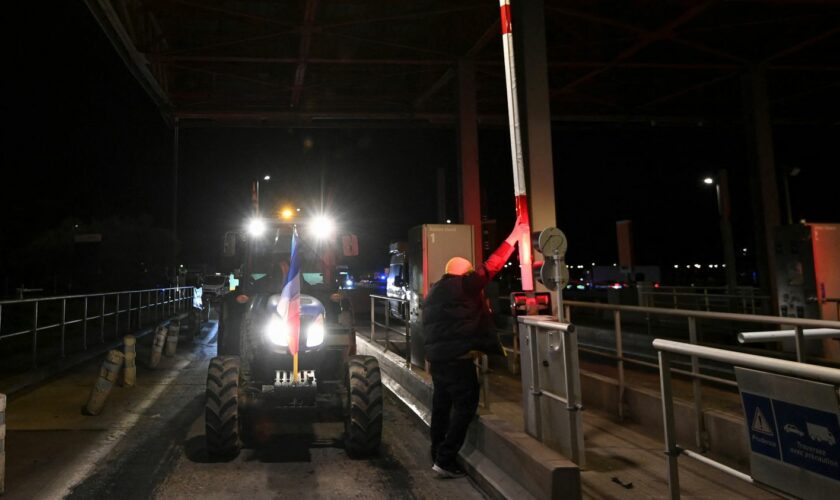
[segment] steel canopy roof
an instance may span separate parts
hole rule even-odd
[[[183,125],[215,125],[352,126],[398,122],[419,125],[452,124],[457,111],[455,65],[461,58],[475,61],[479,120],[486,124],[505,124],[506,102],[497,2],[490,0],[426,0],[404,1],[347,0],[85,0],[89,8],[128,67],[170,122],[176,119]],[[839,124],[840,104],[837,92],[840,77],[840,2],[812,0],[659,1],[655,0],[545,0],[545,14],[551,113],[554,120],[578,122],[658,122],[680,124],[737,121],[741,114],[741,76],[750,64],[766,68],[772,116],[775,121]]]

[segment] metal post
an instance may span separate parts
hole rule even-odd
[[[83,350],[87,350],[87,328],[88,306],[88,296],[84,296],[84,300],[83,315],[82,319],[83,331]]]
[[[619,420],[623,422],[624,416],[624,406],[625,378],[623,348],[623,343],[621,327],[621,318],[619,310],[614,310],[613,313],[614,318],[615,344],[617,361],[618,389],[618,412]]]
[[[701,379],[696,376],[692,378],[693,408],[695,420],[695,430],[696,444],[698,448],[704,451],[706,450],[705,441],[705,424],[702,409],[702,392]],[[697,345],[699,344],[695,317],[688,317],[689,340],[692,345]],[[697,356],[691,356],[691,373],[697,376],[700,372],[699,360]]]
[[[370,295],[371,307],[370,311],[371,327],[371,331],[370,336],[371,342],[374,342],[375,324],[375,305],[376,301],[374,297]],[[386,307],[386,315],[387,313],[387,305]]]
[[[805,355],[804,344],[804,337],[803,326],[798,325],[794,327],[795,329],[795,338],[796,358],[799,363],[804,362]]]
[[[564,359],[564,371],[566,404],[569,415],[569,436],[571,456],[572,461],[581,466],[585,466],[585,456],[582,452],[582,439],[579,418],[579,411],[582,406],[580,392],[579,373],[576,355],[577,350],[576,333],[572,332],[558,332]]]
[[[676,444],[676,438],[673,407],[670,362],[670,354],[659,350],[658,354],[659,362],[661,394],[663,414],[663,426],[665,447],[667,480],[669,489],[669,499],[676,499],[680,498],[680,493],[678,465],[678,460],[679,450]]]
[[[105,314],[105,307],[106,297],[104,294],[99,298],[101,299],[100,316],[100,338],[101,344],[105,342],[104,334]]]
[[[115,316],[114,314],[115,322],[115,337],[119,337],[119,325],[120,303],[120,294],[117,292],[115,300]]]
[[[138,329],[142,327],[142,319],[141,315],[142,309],[142,292],[138,292],[138,303],[137,312],[138,310],[137,319],[137,327]]]
[[[33,324],[32,355],[32,364],[33,368],[37,366],[37,358],[38,336],[38,319],[39,301],[34,301],[33,318]]]
[[[62,299],[61,314],[61,357],[65,357],[66,353],[65,346],[66,318],[66,299]]]
[[[571,322],[571,309],[569,305],[564,305],[564,313],[565,311],[564,317],[566,322]]]
[[[704,301],[705,309],[706,311],[710,311],[710,306],[709,302],[708,289],[704,289]]]
[[[406,318],[405,325],[406,352],[406,367],[411,370],[411,337],[410,326],[409,309],[409,305],[407,301],[404,304],[404,318]]]
[[[387,351],[389,348],[389,342],[390,320],[390,316],[389,311],[390,307],[390,303],[388,303],[388,307],[386,307],[385,320],[385,350]]]
[[[130,291],[128,294],[127,319],[127,330],[130,334],[131,330],[131,321],[132,303],[131,305],[132,299],[132,294]]]
[[[530,392],[533,397],[535,428],[535,437],[542,442],[542,417],[540,399],[541,393],[539,371],[539,356],[537,335],[535,335],[536,326],[530,325],[526,325],[528,336],[531,373],[530,386]]]

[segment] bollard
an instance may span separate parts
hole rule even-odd
[[[117,350],[111,350],[107,355],[100,370],[99,378],[94,385],[87,404],[85,407],[85,414],[90,415],[97,415],[101,412],[105,402],[111,390],[119,375],[120,370],[124,362],[124,354]]]
[[[152,347],[151,356],[149,364],[150,368],[156,368],[160,362],[161,356],[167,335],[167,328],[163,325],[159,325],[156,329]]]
[[[165,356],[171,357],[175,355],[177,350],[177,346],[179,338],[180,328],[180,320],[170,322],[168,334],[166,340],[166,345]]]
[[[126,387],[134,387],[136,380],[136,338],[132,335],[126,335],[124,338],[124,364],[125,368],[123,374],[123,385]]]
[[[6,402],[6,394],[0,394],[0,495],[4,494],[5,488],[5,444],[6,426],[5,422]]]

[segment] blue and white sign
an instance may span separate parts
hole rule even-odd
[[[840,405],[836,388],[832,385],[740,368],[735,369],[744,410],[745,421],[751,454],[751,474],[756,480],[793,495],[810,498],[840,498]]]

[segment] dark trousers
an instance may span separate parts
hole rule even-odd
[[[432,420],[431,427],[432,457],[438,465],[446,467],[454,466],[456,457],[465,439],[468,427],[475,415],[479,399],[479,386],[474,363],[470,360],[458,360],[449,362],[432,363],[430,369],[433,382]]]

